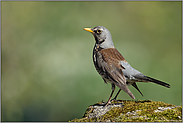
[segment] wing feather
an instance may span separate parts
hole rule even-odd
[[[115,51],[111,51],[108,49],[109,50],[105,49],[98,52],[98,66],[103,70],[105,74],[108,78],[116,83],[119,83],[120,85],[122,84],[126,84],[126,81],[125,76],[124,76],[122,71],[124,68],[120,63],[119,54],[117,55],[113,52]]]
[[[104,49],[102,50],[97,52],[97,66],[98,66],[101,71],[102,69],[102,74],[103,78],[108,79],[111,84],[111,82],[113,83],[118,86],[118,87],[124,91],[133,99],[135,99],[134,95],[132,93],[128,88],[126,84],[126,79],[122,71],[122,70],[126,68],[122,66],[120,61],[125,61],[125,60],[119,52],[114,48],[107,48],[109,49]]]

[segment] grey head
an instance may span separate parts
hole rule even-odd
[[[93,28],[84,28],[84,30],[85,30],[92,33],[94,37],[96,42],[96,46],[100,46],[100,47],[105,49],[110,48],[114,48],[114,44],[113,43],[111,34],[108,29],[102,26],[97,26]]]

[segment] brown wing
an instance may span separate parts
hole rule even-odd
[[[132,99],[135,99],[134,95],[132,93],[128,88],[126,84],[126,80],[124,75],[122,71],[124,69],[125,69],[121,64],[120,60],[121,61],[125,61],[126,62],[122,55],[114,48],[107,48],[109,49],[104,49],[100,51],[97,52],[98,57],[97,58],[97,63],[99,68],[102,69],[103,73],[103,76],[111,81],[121,89],[127,93]]]
[[[122,69],[126,69],[121,65],[120,61],[124,61],[125,60],[121,54],[114,48],[107,48],[109,49],[104,49],[98,52],[98,65],[103,71],[108,78],[110,80],[114,82],[119,84],[120,85],[122,84],[123,85],[125,84],[126,86],[126,80],[123,74]]]

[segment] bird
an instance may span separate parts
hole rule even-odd
[[[155,83],[162,86],[169,88],[170,88],[170,84],[161,81],[147,76],[132,67],[114,46],[111,34],[109,30],[103,26],[97,26],[93,28],[84,28],[84,30],[89,32],[93,34],[95,40],[95,44],[93,50],[93,62],[95,67],[97,71],[100,75],[105,83],[110,83],[112,87],[111,86],[112,91],[110,95],[108,100],[105,105],[106,106],[111,103],[111,101],[116,99],[120,92],[122,90],[128,94],[132,99],[136,99],[132,92],[128,89],[128,86],[132,85],[135,89],[137,89],[139,93],[143,96],[136,83],[137,82],[148,82]],[[119,86],[119,90],[114,98],[111,100],[111,98],[115,90],[116,85],[118,88]]]

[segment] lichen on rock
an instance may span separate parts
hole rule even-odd
[[[158,102],[150,100],[140,100],[136,101],[124,100],[120,100],[116,101],[112,101],[112,103],[105,107],[104,108],[104,103],[100,102],[95,104],[88,107],[82,119],[76,119],[69,121],[72,122],[182,122],[182,106],[176,106],[172,104],[168,104],[163,102],[158,101]]]

